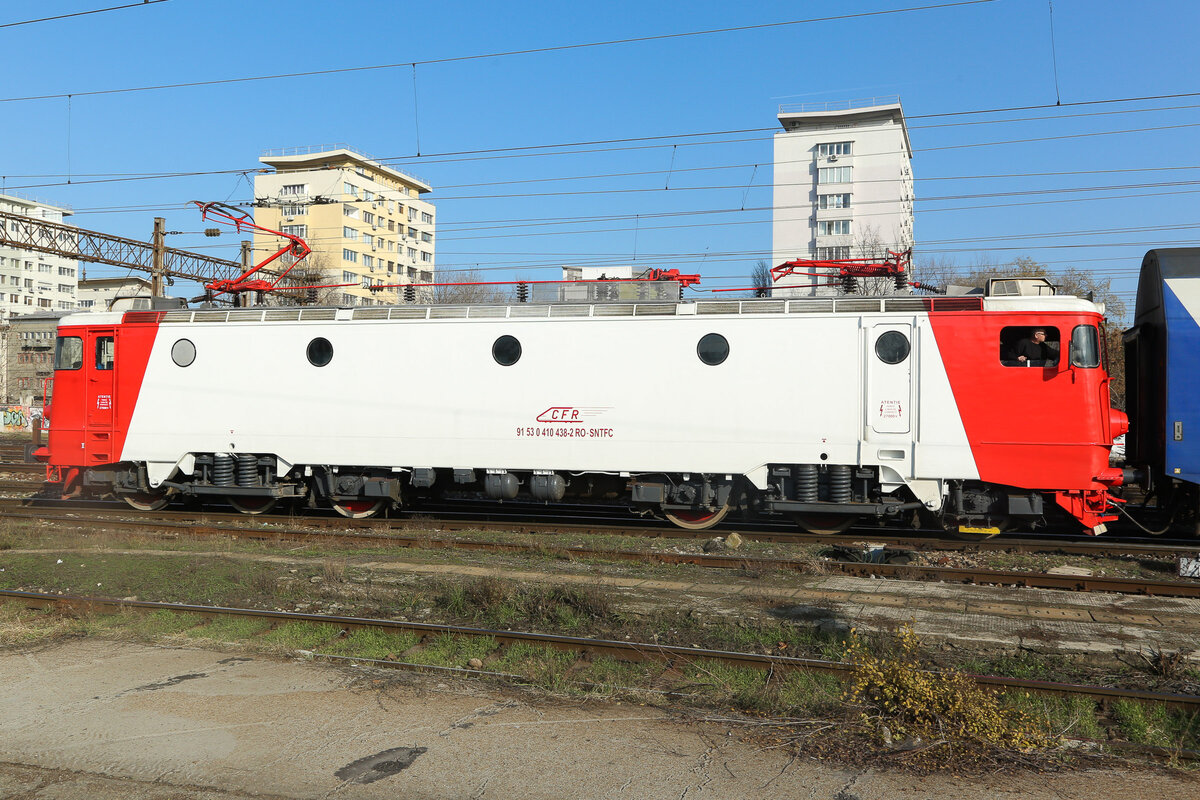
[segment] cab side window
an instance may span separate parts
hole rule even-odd
[[[1082,368],[1094,368],[1099,367],[1101,363],[1098,332],[1095,326],[1089,325],[1079,325],[1073,329],[1070,348],[1071,365]]]
[[[1001,364],[1007,367],[1055,367],[1059,364],[1060,350],[1060,333],[1056,327],[1036,325],[1003,327],[1000,335],[999,352]]]
[[[114,365],[114,357],[115,347],[114,338],[110,336],[108,337],[99,337],[96,339],[95,358],[95,368],[98,370],[112,370]]]
[[[56,342],[55,365],[55,370],[77,370],[82,367],[84,350],[82,338],[70,336],[59,336]]]

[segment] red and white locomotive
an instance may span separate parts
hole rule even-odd
[[[65,495],[120,496],[137,508],[157,508],[175,496],[219,499],[249,514],[265,511],[280,501],[331,506],[346,516],[363,517],[443,491],[470,490],[496,499],[610,499],[663,515],[685,528],[706,528],[736,509],[789,516],[811,530],[837,530],[860,518],[922,517],[946,526],[990,530],[1069,516],[1096,534],[1111,520],[1109,490],[1124,478],[1109,462],[1110,444],[1128,427],[1124,413],[1111,409],[1100,336],[1101,308],[1086,300],[1058,295],[1002,294],[995,287],[985,295],[935,298],[854,296],[720,301],[317,308],[271,307],[92,313],[66,316],[59,325],[47,475]],[[1046,331],[1045,360],[1018,359],[1016,350],[1035,327]]]

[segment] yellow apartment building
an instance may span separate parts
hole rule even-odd
[[[256,205],[254,217],[257,224],[303,237],[313,250],[310,266],[322,269],[321,284],[352,284],[321,294],[339,305],[369,305],[397,303],[403,290],[369,291],[371,286],[434,282],[435,205],[419,198],[433,189],[420,179],[387,166],[343,144],[266,151],[258,160],[275,171],[257,175],[254,182]],[[256,262],[282,245],[280,238],[256,233],[254,243]]]

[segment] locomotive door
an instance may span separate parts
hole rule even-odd
[[[869,327],[866,339],[866,364],[865,368],[866,386],[866,423],[873,432],[886,434],[904,434],[910,432],[911,406],[911,357],[912,325],[888,323]]]
[[[85,344],[84,361],[87,372],[85,455],[88,462],[107,462],[111,460],[111,449],[115,403],[115,331],[111,329],[94,329],[88,331],[87,340]]]

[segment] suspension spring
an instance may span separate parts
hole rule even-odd
[[[234,486],[234,467],[233,458],[227,454],[216,454],[214,458],[213,469],[213,484],[217,486]]]
[[[830,469],[830,501],[837,503],[849,503],[853,500],[851,469],[848,465],[832,465]]]
[[[257,466],[257,457],[252,454],[237,454],[237,485],[241,487],[254,487],[260,485],[260,481]]]
[[[801,502],[817,502],[819,498],[819,483],[818,466],[814,464],[801,464],[796,467],[796,488],[797,500]]]

